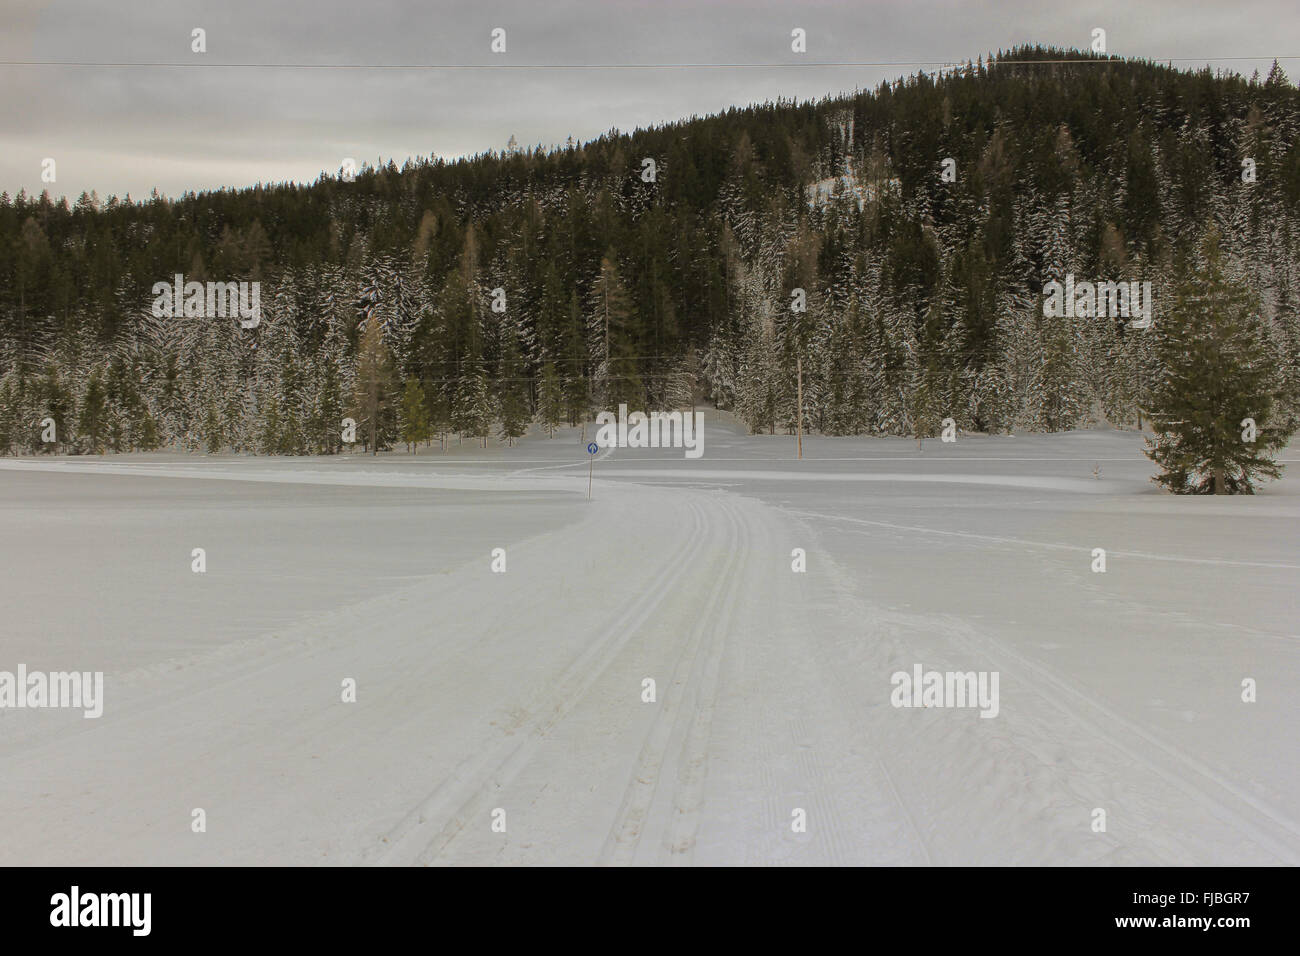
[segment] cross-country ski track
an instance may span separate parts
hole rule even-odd
[[[1238,777],[1116,708],[1084,681],[1025,652],[957,606],[902,610],[878,601],[872,582],[837,561],[824,535],[875,532],[869,519],[775,506],[702,471],[680,483],[598,478],[588,503],[586,470],[532,469],[484,475],[300,468],[63,462],[0,462],[0,487],[18,471],[57,483],[66,475],[98,474],[111,485],[147,476],[186,484],[279,482],[422,490],[430,495],[558,493],[577,502],[574,518],[518,539],[505,526],[454,540],[460,559],[370,595],[361,589],[331,606],[233,642],[106,674],[104,717],[28,712],[0,713],[0,816],[8,821],[0,862],[50,864],[869,864],[1300,864],[1300,823],[1287,795]],[[890,675],[918,662],[929,668],[1001,672],[1001,706],[997,719],[981,719],[977,710],[901,709],[890,705]],[[968,547],[1013,548],[1018,538],[969,535]],[[956,533],[905,519],[879,531]],[[791,573],[793,548],[806,549],[809,573]],[[1088,826],[1096,807],[1108,811],[1107,833]],[[505,548],[508,570],[494,574],[490,554]],[[190,831],[195,807],[206,814],[206,833]],[[344,680],[356,680],[356,703],[340,699]],[[799,810],[807,832],[791,827]]]

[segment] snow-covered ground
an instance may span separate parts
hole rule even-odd
[[[1300,630],[1298,623],[1300,477],[1293,475],[1249,498],[1169,497],[1156,489],[1137,434],[1106,431],[940,441],[806,438],[801,462],[788,436],[747,436],[724,415],[707,410],[705,457],[691,462],[678,450],[609,450],[598,455],[590,501],[583,437],[575,430],[504,447],[309,459],[174,456],[0,460],[0,669],[104,671],[104,716],[52,709],[0,709],[0,863],[544,864],[548,863],[1179,864],[1300,863]],[[924,670],[998,673],[999,709],[893,707],[892,674]],[[206,549],[207,573],[191,572],[192,549]],[[1106,549],[1106,573],[1093,573],[1093,548]],[[1257,681],[1258,701],[1242,702],[1244,679]],[[791,571],[794,548],[806,551],[806,573]],[[492,571],[494,548],[505,549],[506,572]],[[206,812],[206,833],[191,830],[194,809]],[[356,681],[356,702],[342,701],[346,679]],[[643,701],[644,679],[656,681],[656,700]]]

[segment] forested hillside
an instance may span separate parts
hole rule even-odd
[[[1281,370],[1276,393],[1295,396],[1300,355],[1300,94],[1276,65],[1267,78],[1182,72],[1160,65],[1034,48],[816,103],[775,102],[551,149],[510,149],[452,162],[428,158],[295,184],[147,199],[0,195],[0,453],[180,448],[293,454],[339,451],[343,417],[356,419],[359,442],[376,430],[380,447],[445,434],[512,439],[533,419],[551,425],[624,403],[647,411],[703,401],[734,410],[757,431],[784,430],[795,423],[796,366],[802,366],[805,427],[827,433],[931,434],[945,416],[972,431],[1061,430],[1103,421],[1133,427],[1163,369],[1152,335],[1111,319],[1043,317],[1043,286],[1051,280],[1152,282],[1155,324],[1210,228],[1217,227],[1228,273],[1258,296],[1259,341]],[[186,281],[261,282],[261,323],[245,329],[236,318],[155,318],[153,286],[180,273]],[[41,441],[45,418],[54,419],[58,443]],[[791,310],[793,289],[804,289],[806,311]]]

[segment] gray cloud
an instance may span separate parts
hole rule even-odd
[[[502,147],[513,134],[522,145],[588,139],[614,127],[625,130],[780,97],[804,99],[866,87],[913,71],[913,66],[823,67],[813,61],[959,62],[1028,41],[1086,48],[1093,26],[1107,29],[1110,52],[1135,56],[1192,58],[1189,67],[1216,57],[1258,57],[1212,65],[1245,73],[1267,69],[1270,58],[1300,54],[1300,18],[1293,0],[1246,3],[1212,9],[1166,0],[1049,5],[1025,0],[968,2],[680,2],[676,0],[587,0],[418,3],[386,0],[269,3],[264,0],[105,4],[96,0],[6,0],[0,60],[205,63],[195,67],[0,66],[0,188],[76,196],[83,190],[134,196],[288,180],[310,181],[348,156],[365,161],[434,153],[449,157]],[[394,70],[226,68],[213,63],[430,64],[488,65],[491,69]],[[767,64],[760,68],[700,69],[502,70],[508,64]],[[497,25],[508,30],[508,54],[489,53],[489,33]],[[790,53],[790,29],[807,29],[808,55]],[[59,178],[53,186],[40,182],[42,158],[56,158]],[[190,30],[207,29],[208,54],[190,53]],[[1282,63],[1294,76],[1300,60]]]

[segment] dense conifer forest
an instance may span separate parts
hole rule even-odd
[[[0,453],[178,449],[290,454],[339,452],[343,418],[357,421],[357,441],[382,448],[453,436],[510,442],[535,421],[550,430],[624,403],[637,410],[706,404],[733,410],[755,431],[780,432],[795,426],[796,368],[802,372],[804,428],[827,434],[934,435],[944,417],[973,432],[1056,431],[1101,423],[1134,428],[1156,403],[1178,357],[1151,332],[1107,317],[1044,317],[1044,285],[1053,280],[1151,282],[1155,330],[1211,244],[1224,280],[1251,296],[1245,322],[1253,387],[1271,396],[1273,423],[1293,421],[1300,374],[1300,94],[1280,69],[1250,78],[1043,48],[1021,48],[936,75],[918,74],[866,92],[806,103],[772,102],[556,148],[508,148],[454,161],[428,158],[378,164],[304,185],[265,185],[169,198],[0,196]],[[261,320],[156,317],[154,284],[259,281]],[[41,440],[50,418],[58,441]]]

